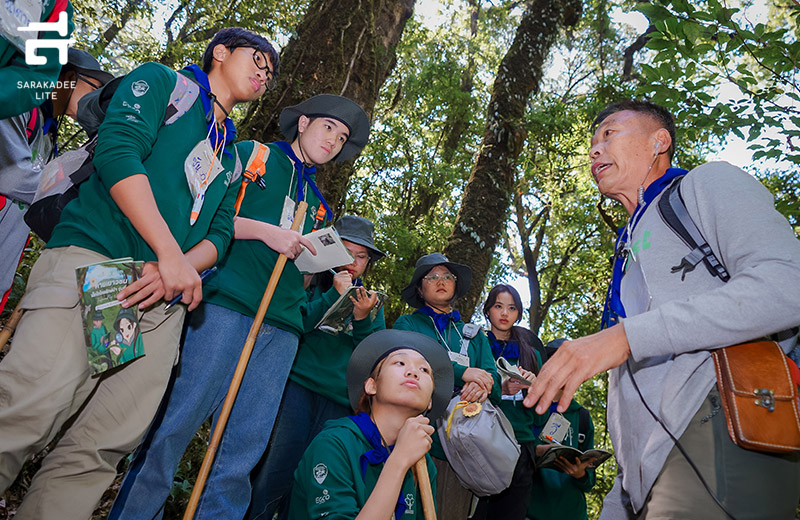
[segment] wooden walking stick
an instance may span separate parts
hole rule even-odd
[[[212,465],[228,419],[241,383],[260,328],[287,260],[285,254],[280,254],[275,265],[243,348],[227,393],[215,428],[213,432],[186,510],[183,519],[189,520],[193,518]],[[308,204],[302,200],[298,205],[291,228],[294,231],[298,231],[304,220]]]
[[[422,457],[413,467],[414,477],[419,487],[423,510],[425,520],[436,520],[436,514],[433,495],[425,457]]]
[[[21,309],[21,299],[7,321],[0,331],[0,351],[4,351],[7,342],[14,331],[23,313],[23,309]]]

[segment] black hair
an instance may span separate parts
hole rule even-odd
[[[523,327],[517,326],[512,326],[509,340],[518,343],[520,355],[519,360],[519,365],[524,368],[538,374],[541,367],[537,360],[535,353],[538,351],[542,362],[546,361],[546,354],[541,340],[531,331]],[[500,294],[505,292],[510,294],[518,310],[518,316],[516,322],[521,321],[523,309],[520,296],[517,290],[513,287],[507,284],[497,284],[490,291],[486,301],[483,307],[483,313],[487,320],[489,319],[489,311],[496,302],[497,298]]]
[[[230,27],[222,29],[216,33],[205,49],[202,59],[202,70],[207,73],[211,71],[213,60],[213,50],[217,45],[222,44],[230,50],[241,47],[247,47],[256,49],[264,53],[268,58],[272,67],[272,73],[274,77],[278,77],[280,70],[280,62],[278,54],[271,43],[262,36],[238,27]]]
[[[647,115],[669,132],[671,143],[667,152],[670,160],[672,160],[675,152],[676,135],[675,122],[673,115],[665,108],[651,102],[642,100],[624,100],[605,107],[596,117],[591,126],[592,134],[606,118],[615,113],[623,111],[632,111]]]

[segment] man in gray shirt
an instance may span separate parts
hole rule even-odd
[[[753,177],[726,162],[707,163],[688,172],[670,166],[675,147],[675,125],[671,113],[648,102],[628,101],[606,107],[595,120],[590,156],[592,163],[591,171],[601,193],[622,203],[631,218],[620,231],[613,278],[604,313],[604,331],[565,343],[544,367],[524,402],[542,413],[562,388],[558,409],[565,409],[580,383],[609,368],[608,424],[619,467],[616,483],[604,502],[602,519],[655,518],[705,519],[724,518],[793,518],[800,496],[800,454],[776,455],[742,449],[730,440],[719,396],[711,351],[796,327],[800,322],[800,243],[785,219],[774,209],[772,195]],[[690,250],[660,216],[657,204],[666,187],[682,174],[681,195],[691,218],[731,276],[727,284],[701,266],[688,272],[671,271]],[[785,353],[791,351],[797,343],[797,334],[780,342]],[[666,430],[679,440],[689,458],[681,454]],[[694,464],[710,489],[706,490],[690,463]]]

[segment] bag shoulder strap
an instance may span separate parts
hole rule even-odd
[[[578,438],[579,444],[583,444],[588,436],[589,428],[591,421],[590,413],[586,408],[580,407],[578,411],[579,415],[578,428]]]
[[[467,351],[470,341],[477,336],[480,331],[480,327],[476,324],[468,323],[463,326],[462,331],[462,338],[460,344],[460,355],[467,355]]]
[[[194,81],[184,74],[177,73],[176,83],[169,97],[169,103],[165,112],[164,125],[170,125],[175,122],[191,108],[199,96],[200,86]]]
[[[240,187],[235,204],[235,215],[238,215],[245,193],[246,188],[251,182],[255,182],[262,190],[267,187],[263,178],[270,153],[269,147],[261,142],[253,141],[254,145],[252,151],[242,174],[244,178]]]
[[[680,263],[672,268],[672,272],[681,272],[681,280],[685,279],[686,273],[691,272],[702,260],[712,276],[719,277],[723,282],[727,282],[731,277],[724,266],[719,260],[693,221],[687,210],[680,194],[680,183],[684,175],[675,179],[662,195],[658,203],[658,210],[663,220],[691,249],[690,253],[683,257]]]

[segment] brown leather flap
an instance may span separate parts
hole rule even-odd
[[[724,380],[724,385],[729,387],[732,392],[740,397],[753,396],[756,389],[768,389],[773,391],[775,400],[793,400],[796,395],[796,387],[792,382],[791,373],[784,354],[777,343],[770,341],[760,341],[733,346],[715,351],[719,361],[721,374]],[[783,373],[775,373],[778,366]]]

